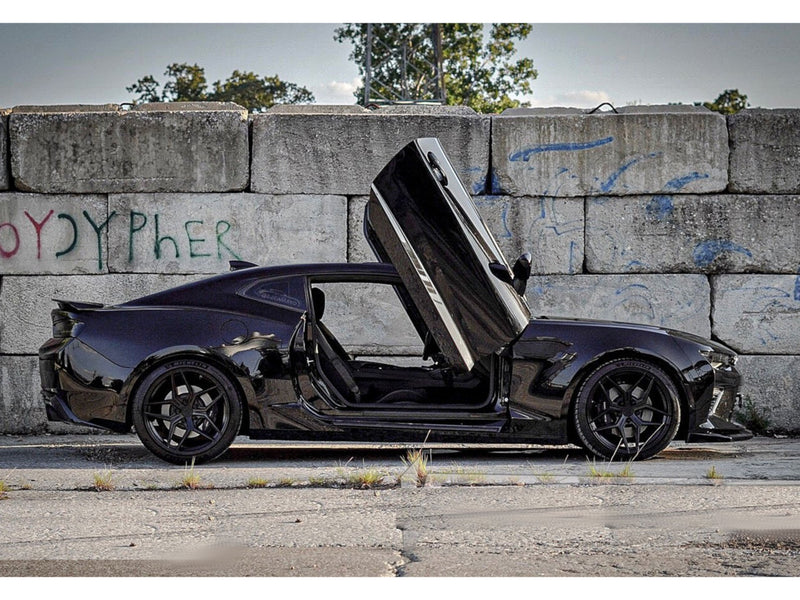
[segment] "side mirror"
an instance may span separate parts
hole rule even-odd
[[[525,294],[526,285],[531,273],[531,254],[528,251],[520,256],[514,264],[512,269],[514,277],[513,280],[513,286],[517,293],[521,296]]]

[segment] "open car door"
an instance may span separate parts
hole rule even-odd
[[[453,367],[468,371],[480,360],[501,349],[519,336],[530,320],[530,312],[524,297],[514,290],[512,271],[437,139],[421,138],[408,144],[393,158],[374,180],[365,214],[365,235],[380,261],[392,263],[398,271],[418,310],[443,355]]]

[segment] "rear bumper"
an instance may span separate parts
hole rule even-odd
[[[102,377],[97,374],[120,372],[120,367],[114,365],[75,338],[50,339],[39,349],[39,367],[42,395],[48,420],[62,422],[120,432],[129,430],[130,426],[126,421],[125,405],[121,402],[119,391],[122,385],[122,372],[120,378]],[[85,367],[87,354],[91,356],[90,368]]]

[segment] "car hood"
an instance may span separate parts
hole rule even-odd
[[[439,349],[452,366],[469,371],[476,362],[509,344],[521,334],[529,322],[530,314],[525,298],[514,290],[512,271],[438,140],[434,138],[420,138],[408,144],[394,157],[373,181],[365,213],[365,236],[379,260],[395,266],[417,309]]]
[[[538,323],[561,324],[577,326],[601,328],[606,330],[631,331],[665,335],[699,346],[725,354],[736,355],[735,351],[728,347],[715,341],[682,331],[660,326],[616,321],[565,317],[543,316],[531,319],[531,324]],[[525,333],[535,334],[535,328],[529,328]]]

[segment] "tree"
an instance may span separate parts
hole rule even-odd
[[[478,112],[500,112],[507,108],[529,105],[511,97],[531,92],[531,82],[539,75],[530,58],[515,59],[517,42],[526,39],[532,28],[527,24],[492,24],[486,37],[484,24],[457,23],[441,25],[442,35],[442,66],[447,105],[467,105]],[[372,79],[373,85],[382,96],[390,98],[401,89],[420,100],[432,98],[432,94],[422,89],[423,81],[432,75],[433,43],[428,24],[373,24]],[[334,39],[340,43],[349,42],[354,46],[349,58],[358,64],[360,74],[364,77],[367,42],[367,24],[348,24],[335,30]],[[363,103],[364,92],[363,87],[354,92],[358,102]],[[405,47],[405,59],[410,68],[403,70],[401,56]]]
[[[734,114],[748,107],[747,95],[741,93],[736,89],[728,89],[721,93],[714,102],[703,102],[702,105],[710,110],[718,112],[724,115]]]
[[[306,88],[290,82],[285,82],[276,75],[269,77],[262,77],[252,72],[242,72],[235,70],[227,80],[214,82],[213,87],[210,91],[203,67],[181,63],[168,65],[164,74],[169,79],[159,94],[160,83],[151,75],[147,75],[125,89],[129,92],[135,94],[135,103],[191,101],[223,101],[234,102],[246,108],[251,112],[261,112],[276,104],[286,104],[309,103],[314,101],[313,93]]]

